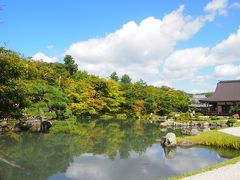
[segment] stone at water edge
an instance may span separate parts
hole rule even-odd
[[[203,127],[208,127],[209,125],[209,123],[208,122],[204,122],[203,125]]]
[[[44,132],[48,132],[49,130],[52,126],[52,122],[50,121],[43,121],[42,124],[42,131]]]
[[[221,127],[228,127],[228,126],[226,122],[222,122],[224,123],[221,123]]]
[[[212,129],[208,128],[204,128],[203,131],[204,133],[206,131],[210,131]]]
[[[191,142],[192,141],[186,140],[184,141],[179,145],[185,147],[193,146],[193,143]]]
[[[200,132],[196,129],[192,129],[190,132],[190,136],[197,136],[199,133]]]
[[[21,132],[22,130],[21,123],[16,123],[13,127],[12,131],[13,129],[13,132]]]
[[[34,122],[31,127],[30,130],[30,131],[34,133],[35,132],[41,132],[41,122],[40,121],[38,122]]]
[[[167,146],[172,146],[176,145],[176,135],[173,133],[167,133],[166,137],[164,138],[166,139],[165,144]]]
[[[42,122],[39,120],[28,120],[28,121],[16,123],[13,128],[13,131],[16,132],[29,131],[34,133],[41,132],[48,132],[51,127],[52,127],[52,123],[49,121],[42,121]]]

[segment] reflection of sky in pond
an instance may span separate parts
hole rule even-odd
[[[221,158],[215,151],[202,148],[190,148],[186,149],[182,148],[164,150],[159,144],[154,144],[146,150],[146,152],[140,155],[134,152],[130,152],[130,156],[126,159],[120,159],[119,155],[116,156],[114,160],[112,160],[103,155],[99,155],[85,154],[75,158],[66,171],[65,174],[59,173],[48,179],[62,179],[63,177],[67,179],[94,180],[123,180],[121,179],[133,180],[137,179],[138,180],[152,180],[164,178],[174,175],[176,175],[184,172],[188,172],[208,166],[224,160],[224,158]]]
[[[64,134],[24,134],[20,136],[18,141],[14,140],[8,136],[2,136],[0,139],[0,156],[4,161],[0,161],[0,179],[7,180],[13,180],[17,179],[22,180],[42,179],[57,180],[71,179],[88,180],[150,180],[161,179],[202,168],[224,160],[223,157],[230,158],[238,156],[240,152],[227,149],[214,149],[210,150],[205,147],[204,148],[196,147],[187,149],[181,148],[163,148],[158,144],[154,144],[156,139],[165,135],[160,132],[158,127],[148,125],[143,127],[122,129],[115,124],[108,124],[105,129],[100,126],[93,129],[86,127],[82,136],[72,136]],[[6,162],[12,162],[23,168],[17,168]],[[173,133],[179,134],[178,130]],[[99,131],[104,133],[97,134]]]

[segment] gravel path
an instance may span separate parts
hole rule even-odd
[[[240,127],[231,127],[233,128],[228,128],[220,130],[219,131],[229,134],[233,135],[238,136],[240,137]]]
[[[206,172],[192,176],[183,179],[186,180],[239,180],[240,178],[240,162],[238,162],[238,163],[226,166],[216,169]]]
[[[240,162],[237,162],[237,163],[229,165],[216,169],[202,173],[188,177],[182,179],[187,180],[240,180]],[[232,128],[228,128],[220,130],[219,131],[229,134],[233,135],[238,136],[240,137],[240,127],[234,127]]]

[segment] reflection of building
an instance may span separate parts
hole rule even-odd
[[[222,81],[218,82],[214,95],[209,97],[205,99],[200,100],[200,102],[206,103],[208,108],[207,107],[207,112],[208,114],[219,115],[230,115],[230,108],[233,106],[240,105],[240,80],[233,80],[231,81]]]

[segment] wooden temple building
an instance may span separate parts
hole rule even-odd
[[[213,96],[208,97],[208,98],[202,99],[199,101],[206,104],[206,110],[208,115],[231,115],[230,110],[231,107],[233,106],[240,105],[240,80],[232,80],[230,81],[222,81],[218,82],[216,89]]]

